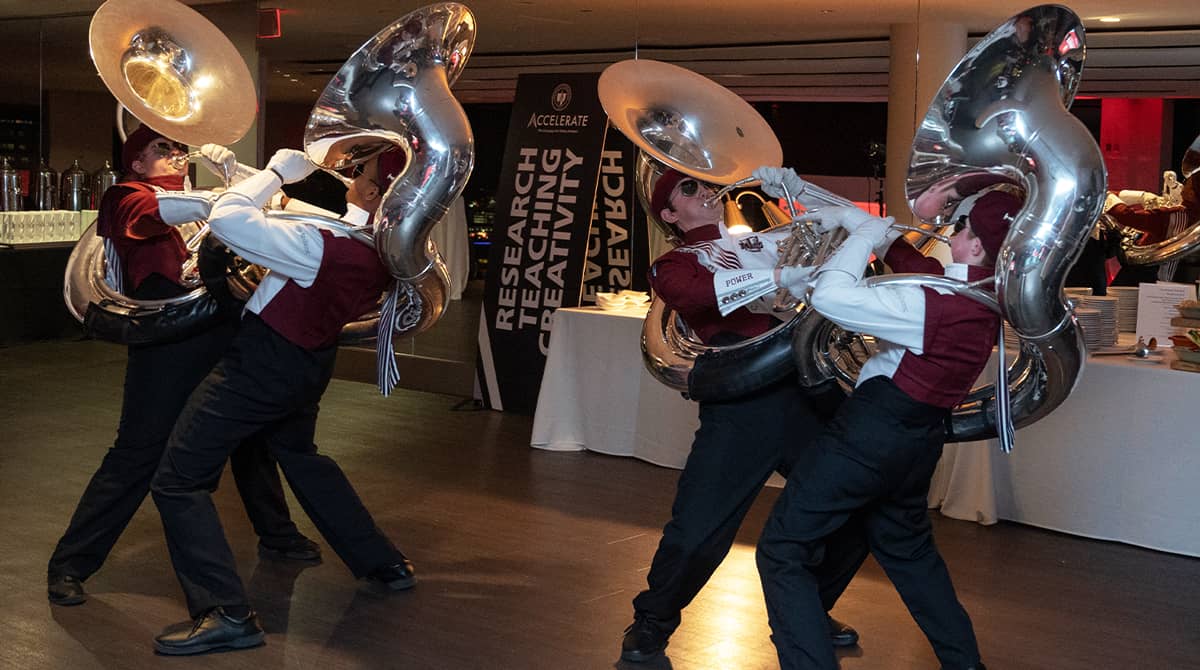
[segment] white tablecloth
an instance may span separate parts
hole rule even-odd
[[[445,263],[451,279],[450,299],[455,300],[461,299],[462,294],[470,275],[469,245],[465,206],[460,195],[449,207],[444,218],[432,228],[430,238],[435,244]]]
[[[698,405],[656,381],[645,371],[640,350],[640,335],[646,309],[607,312],[592,307],[556,309],[548,355],[534,418],[531,442],[534,447],[555,450],[591,450],[611,455],[631,456],[662,466],[681,468],[686,460],[698,422]]]
[[[951,517],[990,523],[1003,519],[1093,538],[1119,541],[1165,551],[1200,557],[1200,397],[1200,374],[1168,369],[1169,350],[1158,364],[1116,356],[1088,358],[1079,384],[1063,404],[1042,420],[1017,431],[1014,452],[1005,456],[994,441],[947,445],[930,491],[931,504],[941,503],[942,512]]]
[[[1170,370],[1166,362],[1155,364],[1114,356],[1089,358],[1077,388],[1066,401],[1046,418],[1017,432],[1014,453],[1002,455],[995,441],[947,444],[930,489],[930,504],[947,516],[989,524],[1004,519],[1093,538],[1114,540],[1176,553],[1200,556],[1200,417],[1200,374]],[[605,312],[595,308],[557,309],[530,442],[534,447],[556,450],[592,450],[607,454],[636,457],[663,466],[679,468],[684,464],[698,423],[698,406],[650,377],[643,367],[639,345],[644,311]],[[990,379],[993,365],[983,374]]]

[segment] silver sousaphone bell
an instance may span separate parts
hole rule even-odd
[[[1058,5],[1040,5],[1012,17],[977,43],[952,71],[932,101],[914,139],[906,187],[910,208],[924,222],[940,225],[961,200],[991,188],[1015,188],[1027,198],[1002,245],[991,286],[979,286],[921,275],[885,275],[867,281],[940,287],[977,299],[995,309],[1013,327],[1022,342],[1021,353],[998,382],[1009,385],[1012,423],[1019,427],[1036,421],[1063,402],[1079,379],[1084,359],[1082,338],[1062,289],[1068,271],[1078,257],[1105,200],[1106,172],[1099,148],[1084,125],[1067,111],[1079,83],[1085,52],[1083,24],[1071,10]],[[814,313],[797,330],[796,359],[802,378],[818,384],[832,378],[850,388],[871,348],[862,338],[846,333]],[[946,441],[969,441],[994,438],[1008,408],[997,402],[996,388],[990,384],[976,388],[953,412]]]

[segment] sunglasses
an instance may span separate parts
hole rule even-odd
[[[706,188],[710,188],[707,184],[691,178],[680,181],[677,188],[682,196],[691,198],[696,195],[702,187]]]
[[[150,144],[148,147],[154,155],[161,158],[171,156],[174,152],[187,153],[187,147],[179,143],[167,141],[160,141]]]
[[[366,162],[363,162],[341,171],[341,174],[350,179],[356,179],[364,174]],[[367,179],[378,189],[383,190],[382,186],[376,179]]]
[[[964,230],[968,223],[967,215],[961,215],[954,223],[953,230],[953,234],[957,235]]]

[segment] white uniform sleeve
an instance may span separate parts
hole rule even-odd
[[[187,223],[206,220],[210,214],[214,194],[208,191],[191,191],[186,193],[180,192],[159,192],[155,194],[158,204],[159,214],[165,224],[175,226]]]
[[[752,302],[776,289],[777,285],[773,277],[774,267],[769,268],[721,270],[713,273],[714,289],[720,315],[726,316],[735,310]]]
[[[213,207],[209,220],[212,233],[241,257],[253,263],[261,265],[306,287],[311,285],[318,273],[323,256],[324,241],[319,231],[311,226],[268,219],[253,198],[261,193],[262,184],[252,184],[268,177],[277,180],[271,172],[265,171],[233,187],[219,197]]]
[[[848,330],[869,334],[908,348],[917,354],[923,353],[925,313],[925,295],[922,288],[909,286],[889,286],[866,287],[859,284],[871,251],[872,241],[861,236],[851,235],[842,245],[837,254],[824,265],[817,279],[811,299],[811,306],[828,319]]]
[[[774,269],[779,257],[778,244],[787,239],[791,233],[787,230],[781,230],[768,233],[756,233],[763,243],[763,248],[755,260],[760,266],[754,267],[715,271],[713,277],[713,284],[719,311],[722,316],[726,316],[738,308],[748,305],[776,290],[779,286],[774,277]]]

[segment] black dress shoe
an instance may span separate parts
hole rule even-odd
[[[649,661],[660,656],[667,645],[670,632],[662,628],[650,617],[640,614],[635,616],[635,621],[626,629],[622,644],[621,659],[627,661],[640,663]]]
[[[84,603],[87,598],[82,582],[74,576],[49,576],[48,581],[48,599],[51,603],[62,606],[70,606]]]
[[[377,586],[395,591],[406,590],[413,587],[415,583],[415,575],[412,563],[406,559],[402,559],[400,563],[383,566],[372,571],[367,577],[368,581]]]
[[[155,638],[154,647],[158,653],[168,655],[189,655],[206,653],[214,650],[243,649],[259,646],[264,643],[264,633],[257,620],[256,614],[251,610],[245,617],[237,618],[227,615],[223,607],[217,607],[191,622],[186,622],[169,627],[161,634]]]
[[[827,615],[828,624],[831,644],[835,647],[847,647],[856,645],[859,639],[859,635],[855,629]]]
[[[261,557],[276,560],[287,560],[316,563],[321,561],[321,551],[318,544],[302,535],[297,535],[283,540],[266,540],[260,539],[258,546],[258,552]]]

